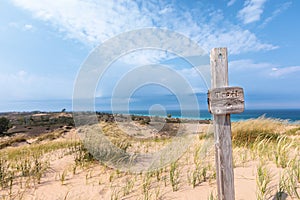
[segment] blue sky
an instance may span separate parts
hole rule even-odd
[[[102,44],[107,40],[123,32],[141,28],[156,27],[167,29],[180,33],[196,42],[208,53],[213,47],[228,47],[229,55],[229,79],[230,85],[242,86],[245,91],[247,108],[300,108],[300,65],[299,61],[300,31],[297,20],[299,18],[300,2],[296,0],[252,0],[240,1],[236,0],[168,1],[138,1],[124,0],[120,1],[76,0],[1,0],[0,5],[0,111],[27,110],[59,110],[62,106],[71,109],[70,101],[73,93],[74,83],[81,66],[92,50],[98,45]],[[114,64],[99,83],[95,95],[107,103],[110,99],[114,87],[120,78],[138,65],[155,63],[166,64],[175,68],[189,80],[194,91],[205,104],[203,93],[208,89],[194,72],[193,68],[170,56],[155,52],[147,51],[142,51],[132,55],[126,55]],[[172,104],[174,97],[166,88],[151,85],[139,89],[132,95],[132,99],[140,99],[139,104],[150,105],[152,101],[145,96],[149,95],[155,100],[152,104]],[[55,102],[49,107],[49,101]],[[165,98],[172,95],[171,99]]]

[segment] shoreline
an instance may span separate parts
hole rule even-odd
[[[280,121],[284,121],[293,124],[300,124],[300,109],[279,109],[261,110],[257,109],[253,110],[246,109],[243,113],[239,114],[231,114],[231,122],[237,122],[260,118],[267,118],[274,119]],[[110,111],[104,110],[106,111],[95,111],[95,113],[99,113],[113,115],[115,116],[120,115],[129,115],[142,116],[154,118],[155,117],[164,118],[168,118],[167,114],[170,114],[172,119],[189,120],[195,121],[200,120],[208,120],[212,121],[214,116],[207,112],[209,111],[201,111],[198,115],[192,112],[195,111],[189,111],[192,113],[191,116],[181,116],[180,111],[176,110],[169,110],[166,114],[166,116],[162,115],[153,115],[149,114],[149,111],[145,110],[134,110],[129,113],[125,111],[119,111],[114,113],[114,114]],[[33,111],[24,111],[4,112],[0,112],[0,116],[18,115],[22,116],[24,115],[45,114],[59,114],[64,113],[73,116],[74,112],[70,111],[43,111],[35,110]]]
[[[151,194],[162,194],[159,199],[173,198],[186,199],[188,194],[193,199],[210,197],[216,189],[214,146],[213,134],[206,134],[210,128],[210,124],[198,124],[192,123],[182,124],[187,130],[191,143],[188,149],[173,163],[169,163],[165,165],[150,176],[148,172],[140,173],[121,171],[127,168],[113,168],[97,155],[107,155],[102,143],[92,140],[91,144],[102,148],[96,148],[96,152],[90,151],[81,141],[75,126],[68,126],[68,118],[73,120],[71,112],[35,113],[33,117],[23,112],[21,116],[15,113],[15,122],[21,123],[7,135],[0,136],[0,156],[7,156],[4,173],[12,171],[14,175],[6,174],[13,179],[12,187],[1,188],[0,195],[8,198],[12,195],[22,194],[22,199],[32,199],[32,197],[52,199],[64,199],[68,194],[68,199],[99,199],[99,189],[104,192],[100,194],[104,199],[110,199],[117,193],[121,199],[143,199],[145,192],[140,186],[146,181]],[[283,124],[271,119],[257,119],[233,124],[232,129],[234,176],[236,199],[255,199],[259,169],[269,169],[275,175],[269,184],[269,188],[278,188],[282,171],[296,169],[289,164],[300,162],[298,158],[292,156],[299,146],[300,125]],[[164,123],[162,127],[157,121],[148,125],[142,124],[140,120],[150,117],[134,115],[138,120],[131,123],[120,124],[101,121],[99,124],[104,134],[114,146],[121,150],[109,156],[124,156],[123,152],[146,155],[158,152],[171,143],[175,139],[179,129],[179,123]],[[279,155],[282,148],[289,156],[285,156],[286,162],[279,162],[275,155]],[[24,175],[21,166],[29,166],[30,175]],[[98,113],[102,120],[108,119],[108,113]],[[292,186],[300,193],[300,183]],[[36,163],[43,168],[40,172],[36,170]],[[276,189],[270,191],[270,195],[276,196]],[[128,119],[131,115],[123,116],[118,119]],[[283,178],[290,178],[287,172]],[[130,184],[130,193],[123,193],[128,190]],[[176,192],[172,189],[176,183]],[[292,200],[292,195],[285,200]],[[175,174],[177,182],[172,179]],[[176,153],[177,148],[171,150]],[[262,159],[266,162],[258,162]],[[50,190],[56,192],[51,194]]]

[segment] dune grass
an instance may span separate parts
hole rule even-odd
[[[278,190],[276,195],[277,199],[284,193],[287,193],[290,197],[299,199],[299,192],[300,182],[299,178],[300,170],[300,156],[299,152],[300,142],[300,125],[291,125],[284,121],[275,119],[263,118],[254,119],[241,122],[233,123],[232,130],[232,142],[233,140],[235,162],[244,163],[250,160],[260,160],[257,169],[256,181],[257,185],[257,199],[266,199],[272,197],[271,192],[272,192],[270,184],[272,180],[272,177],[268,168],[268,164],[274,163],[278,168],[283,169],[283,173],[279,174],[280,180],[277,186]]]
[[[232,128],[232,140],[234,145],[237,146],[245,146],[249,147],[255,143],[255,142],[260,141],[264,139],[266,139],[270,141],[276,141],[276,140],[280,135],[284,129],[284,124],[280,121],[278,120],[261,117],[261,118],[244,121],[233,123]]]
[[[236,122],[232,124],[232,130],[233,152],[235,166],[244,166],[250,161],[263,161],[258,164],[255,169],[257,188],[257,199],[263,199],[274,194],[274,188],[278,188],[277,194],[286,193],[290,196],[295,198],[299,198],[300,173],[299,134],[300,126],[295,125],[291,126],[283,121],[272,119],[260,118],[241,122]],[[214,151],[212,134],[207,134],[209,137],[199,134],[194,137],[195,141],[185,154],[176,161],[171,163],[167,166],[150,172],[142,172],[139,174],[128,172],[123,172],[106,167],[103,167],[103,174],[108,174],[108,178],[104,179],[99,178],[97,185],[106,184],[111,192],[111,199],[164,199],[164,190],[178,192],[185,186],[192,188],[197,188],[203,183],[208,182],[215,185],[216,172],[214,166]],[[75,175],[81,172],[77,170],[79,166],[86,175],[85,182],[86,186],[92,182],[94,173],[92,168],[83,168],[89,163],[95,164],[94,160],[84,147],[82,142],[67,140],[60,141],[55,139],[62,133],[53,133],[37,138],[38,143],[24,146],[0,149],[0,187],[7,192],[4,199],[12,198],[21,199],[15,196],[20,193],[14,192],[14,188],[22,188],[30,187],[30,183],[37,185],[43,182],[43,176],[51,166],[49,161],[44,156],[52,152],[63,151],[62,156],[69,155],[73,155],[74,163],[71,167],[59,172],[58,180],[62,186],[66,186],[72,174]],[[105,136],[112,140],[112,143],[120,148],[122,152],[131,151],[146,153],[157,148],[157,145],[162,146],[167,144],[170,140],[144,139],[136,139],[129,136],[117,128],[115,124],[108,123],[103,125]],[[275,165],[282,170],[281,178],[277,185],[271,187],[273,177],[267,169],[270,164]],[[212,193],[206,199],[216,199],[215,195]],[[22,178],[26,178],[25,182]]]

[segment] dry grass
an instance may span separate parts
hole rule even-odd
[[[6,148],[0,150],[0,181],[1,185],[0,199],[23,199],[32,188],[39,188],[45,181],[50,182],[45,176],[53,169],[53,159],[63,159],[69,156],[73,157],[70,165],[62,167],[57,173],[53,185],[56,181],[64,192],[62,198],[74,198],[74,194],[70,191],[63,190],[67,187],[71,188],[73,180],[79,177],[85,187],[105,188],[109,195],[105,199],[160,199],[173,198],[187,190],[189,191],[198,190],[205,186],[208,192],[214,190],[216,174],[215,170],[213,141],[212,134],[199,134],[192,137],[193,143],[185,153],[176,161],[160,169],[142,173],[121,172],[94,162],[94,160],[84,147],[81,142],[69,140],[56,140],[63,133],[59,132],[46,134],[36,139],[38,143],[25,146]],[[254,176],[253,182],[257,183],[257,199],[269,198],[273,195],[287,193],[290,197],[299,198],[300,174],[299,135],[300,126],[290,125],[285,122],[272,119],[260,118],[232,124],[234,166],[243,167],[250,167],[254,161],[260,160],[264,162],[256,163],[253,170]],[[122,150],[122,154],[128,152],[146,153],[154,151],[169,143],[170,139],[159,139],[155,138],[137,139],[128,135],[118,128],[116,124],[108,123],[101,123],[104,134],[118,147]],[[273,165],[282,172],[280,181],[275,181],[274,174],[269,173],[268,168]],[[203,199],[216,199],[216,195],[211,192]],[[47,156],[52,155],[52,160]]]
[[[17,136],[12,138],[10,138],[1,142],[0,143],[0,150],[7,147],[11,146],[16,145],[22,142],[26,142],[28,138],[29,137],[22,135]]]
[[[275,119],[260,117],[261,118],[247,120],[247,121],[236,122],[232,124],[232,138],[234,146],[246,146],[248,147],[253,145],[253,143],[266,139],[270,141],[276,142],[279,137],[284,135],[287,136],[300,136],[300,125],[296,125],[290,124],[286,121]]]
[[[299,199],[300,182],[298,177],[300,168],[299,166],[300,158],[299,152],[300,140],[300,133],[299,135],[300,126],[289,124],[285,121],[265,118],[259,118],[246,121],[234,123],[232,127],[232,136],[234,147],[233,151],[234,153],[234,160],[235,166],[245,166],[246,163],[252,160],[260,160],[257,169],[256,181],[257,185],[257,199],[268,199],[272,197],[275,199],[280,199],[283,194],[287,193],[289,197]],[[271,187],[270,185],[274,177],[271,176],[269,169],[272,162],[276,165],[278,169],[282,169],[278,175],[280,179],[278,185]],[[278,189],[276,195],[272,196],[273,189],[277,187]]]

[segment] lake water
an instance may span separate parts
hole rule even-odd
[[[288,120],[292,122],[300,121],[300,109],[284,109],[286,110],[280,109],[258,110],[248,110],[246,109],[243,113],[239,114],[232,114],[231,116],[231,120],[234,121],[238,121],[261,117],[261,116],[265,116],[267,118],[273,118],[285,120]],[[171,114],[174,118],[178,117],[179,118],[193,118],[208,119],[212,119],[212,115],[206,110],[201,110],[199,114],[197,115],[200,117],[194,117],[198,114],[193,111],[189,111],[183,112],[186,114],[182,116],[182,112],[177,110],[169,110],[166,114]],[[134,110],[129,112],[129,114],[142,115],[150,116],[149,111],[143,110]],[[117,113],[124,113],[128,114],[125,112],[120,111]],[[110,112],[111,114],[110,110],[105,112]]]
[[[64,107],[68,112],[72,111],[72,100],[54,100],[50,101],[48,100],[46,101],[29,101],[2,103],[0,101],[0,112],[9,112],[16,111],[20,112],[25,111],[37,111],[35,110],[44,111],[61,111]],[[231,117],[232,121],[246,120],[247,119],[256,118],[264,115],[269,118],[274,118],[286,120],[290,120],[291,122],[300,121],[300,109],[256,109],[258,110],[252,109],[245,109],[244,113],[238,114],[232,114]],[[179,110],[168,110],[164,112],[166,113],[161,114],[149,113],[149,110],[133,110],[128,114],[151,115],[156,115],[166,117],[167,114],[171,114],[172,117],[185,118],[193,118],[208,119],[212,119],[212,115],[205,109],[201,109],[199,114],[194,111],[190,111],[182,112]],[[104,112],[112,112],[106,110]],[[119,111],[121,113],[127,113],[123,112]],[[200,117],[194,117],[198,115]],[[102,109],[98,111],[103,111]]]

